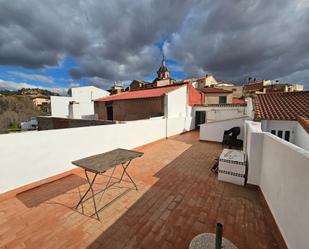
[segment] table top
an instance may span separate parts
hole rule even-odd
[[[195,237],[194,237],[189,246],[189,249],[215,249],[216,235],[211,233],[202,233],[204,234],[200,234]],[[224,238],[222,238],[222,248],[227,249],[237,249],[237,248],[233,243],[228,240]]]
[[[93,172],[96,173],[102,173],[109,169],[138,157],[141,157],[144,153],[140,152],[118,148],[114,150],[100,154],[95,155],[74,161],[71,163],[77,166]]]

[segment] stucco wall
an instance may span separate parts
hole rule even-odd
[[[281,231],[282,234],[289,248],[309,248],[309,237],[308,239],[309,229],[308,225],[309,219],[309,197],[308,193],[309,185],[309,153],[291,144],[268,133],[264,134],[264,138],[261,167],[261,176],[260,187]]]
[[[228,94],[224,93],[219,93],[221,94],[208,94],[206,95],[205,93],[205,103],[208,104],[219,104],[219,96],[226,96],[227,98],[227,102],[225,103],[230,104],[232,104],[233,101],[232,100],[233,96],[232,93]]]
[[[51,96],[51,116],[56,117],[62,117],[64,118],[68,117],[77,119],[81,119],[85,115],[94,115],[94,105],[92,100],[110,95],[107,91],[91,86],[87,86],[85,87],[79,87],[71,89],[71,97],[55,96]],[[70,105],[70,101],[75,101],[76,103]]]
[[[229,106],[218,106],[214,107],[208,106],[195,106],[194,108],[194,112],[199,111],[206,111],[206,122],[212,122],[222,120],[237,118],[241,117],[246,116],[246,106],[233,106],[227,107]]]
[[[241,98],[243,95],[243,86],[216,86],[216,88],[225,89],[223,90],[233,91],[232,95],[234,96],[232,97]]]
[[[248,183],[256,185],[259,185],[260,181],[260,174],[261,158],[263,146],[263,137],[261,134],[262,131],[260,122],[255,122],[247,120],[245,121],[244,130],[244,146],[243,150],[247,153],[246,154],[248,165],[248,180],[247,178]]]
[[[263,120],[261,121],[262,125],[262,130],[264,131],[271,132],[271,130],[276,130],[276,131],[280,130],[284,132],[286,131],[290,131],[290,142],[300,147],[309,151],[309,135],[297,121],[277,120]]]
[[[74,168],[70,161],[76,160],[91,155],[105,152],[117,148],[125,148],[130,149],[185,131],[186,118],[165,119],[158,118],[147,120],[132,121],[122,124],[116,124],[67,129],[40,131],[0,135],[0,193],[6,192],[15,188],[59,174]]]
[[[298,123],[297,124],[295,129],[294,144],[300,147],[309,151],[309,135],[303,127]]]
[[[187,90],[187,86],[185,85],[168,93],[167,93],[165,97],[166,109],[167,107],[166,112],[168,117],[184,117],[187,115],[186,112],[186,108],[188,104]]]
[[[82,102],[90,102],[95,99],[107,96],[109,95],[109,92],[106,91],[102,89],[92,86],[86,86],[84,87],[80,87],[72,88],[71,91],[71,95],[75,101]]]
[[[241,117],[243,118],[238,118],[227,120],[218,121],[209,123],[207,123],[200,125],[200,140],[211,141],[218,142],[222,142],[224,131],[232,128],[236,126],[241,128],[241,131],[239,137],[238,135],[238,139],[243,139],[244,137],[244,120],[248,119],[248,117]]]
[[[288,248],[309,248],[309,237],[308,239],[309,229],[308,225],[309,219],[309,197],[308,193],[309,185],[309,152],[301,148],[275,136],[267,132],[262,132],[257,123],[246,121],[246,130],[247,144],[245,148],[248,158],[248,183],[252,183],[260,186],[262,192],[281,232]]]
[[[69,102],[73,100],[74,99],[70,97],[56,96],[51,96],[51,116],[57,117],[61,117],[66,118],[69,116]]]

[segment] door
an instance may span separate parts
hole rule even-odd
[[[108,102],[106,104],[107,118],[107,120],[113,120],[113,108],[112,103]]]
[[[206,120],[206,111],[196,111],[195,116],[195,127],[196,129],[201,125],[199,124],[204,124]]]

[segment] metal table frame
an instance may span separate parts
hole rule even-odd
[[[117,166],[118,165],[116,165],[112,167],[113,169],[111,174],[110,175],[102,174],[106,172],[107,171],[100,172],[93,170],[88,169],[83,167],[86,178],[89,186],[87,190],[81,198],[75,208],[76,209],[83,203],[88,200],[92,198],[96,216],[99,221],[101,219],[100,218],[98,214],[99,210],[98,211],[95,198],[95,194],[96,195],[103,192],[103,193],[100,199],[101,200],[106,190],[114,185],[122,182],[124,175],[127,175],[131,182],[134,186],[136,190],[138,190],[137,185],[127,171],[127,169],[129,166],[131,162],[135,157],[131,159],[130,159],[125,162],[122,162],[121,165],[123,170],[120,178],[114,177],[114,173]],[[93,189],[93,186],[98,175],[101,175],[109,177],[109,178],[105,187],[105,188],[95,193]],[[90,178],[88,174],[88,172],[94,173],[94,176],[91,181]],[[90,190],[91,192],[91,197],[86,198],[86,197]],[[117,179],[118,181],[111,183],[112,178],[113,179]],[[140,157],[142,154],[144,153],[140,153]],[[80,167],[82,166],[78,165],[76,165]]]

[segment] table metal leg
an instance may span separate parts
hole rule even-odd
[[[93,202],[96,215],[98,219],[99,220],[100,220],[99,216],[97,212],[97,209],[96,205],[94,192],[92,187],[98,174],[98,173],[95,174],[91,182],[90,181],[89,177],[87,173],[87,170],[85,170],[85,174],[87,179],[88,185],[89,183],[89,187],[88,189],[80,200],[76,207],[76,210],[80,204],[81,204],[88,193],[90,190],[92,194],[92,196]]]
[[[126,165],[123,163],[122,162],[123,172],[119,181],[120,182],[122,181],[124,174],[126,174],[134,185],[137,191],[138,189],[136,183],[135,183],[126,170],[128,167],[131,161],[131,159]]]
[[[107,183],[105,188],[99,192],[97,193],[99,193],[103,192],[100,198],[99,202],[100,202],[102,198],[105,193],[106,190],[110,187],[114,185],[115,183],[110,184],[111,180],[113,177],[116,167],[114,167],[112,173],[109,177],[109,179]]]

